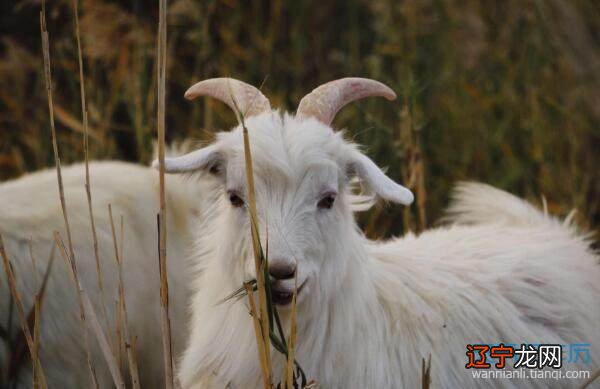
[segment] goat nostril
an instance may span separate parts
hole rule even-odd
[[[289,279],[294,277],[296,269],[295,265],[279,264],[274,263],[269,266],[269,273],[273,278],[281,280],[284,279]]]

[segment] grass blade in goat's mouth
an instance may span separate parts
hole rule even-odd
[[[237,301],[238,301],[247,295],[247,292],[245,286],[242,286],[231,293],[224,298],[218,301],[215,305],[219,305],[223,303],[233,299],[235,303]],[[251,285],[252,285],[253,291],[257,291],[256,279],[254,279],[247,282]]]

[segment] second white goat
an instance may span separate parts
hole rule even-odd
[[[119,249],[122,254],[124,283],[130,334],[136,337],[142,387],[150,387],[164,381],[161,336],[156,213],[158,209],[158,173],[151,168],[129,163],[109,161],[90,163],[92,198],[104,286],[104,302],[98,288],[96,266],[85,185],[85,167],[81,164],[63,167],[62,175],[76,261],[80,280],[95,307],[95,311],[112,344],[117,324],[115,304],[118,298],[118,273],[108,208],[111,203]],[[0,184],[0,231],[17,279],[17,286],[27,312],[32,306],[33,299],[40,287],[54,243],[53,232],[59,231],[67,247],[68,243],[59,197],[55,169],[48,169]],[[41,361],[49,388],[87,388],[91,383],[86,361],[75,287],[59,251],[55,250],[55,260],[50,272],[42,306],[40,324]],[[171,301],[171,316],[174,353],[183,347],[186,320],[185,307],[189,293],[186,258],[190,245],[191,228],[205,209],[203,202],[210,192],[204,183],[178,177],[167,177],[168,265]],[[0,348],[3,378],[17,383],[16,387],[30,387],[32,380],[27,350],[21,362],[16,357],[18,351],[14,345]],[[10,339],[16,339],[21,330],[6,280],[4,266],[0,264],[0,324]],[[94,336],[90,332],[89,343],[100,386],[109,387],[113,382]],[[124,222],[124,242],[120,242],[120,217]],[[108,313],[108,329],[103,314],[102,301]],[[30,241],[35,262],[30,257]],[[125,348],[122,344],[122,357],[125,361]]]

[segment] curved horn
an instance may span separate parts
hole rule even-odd
[[[325,124],[330,125],[338,111],[347,104],[356,100],[372,96],[380,96],[390,100],[396,99],[396,95],[393,90],[382,83],[374,80],[362,78],[342,78],[319,86],[301,100],[295,117],[304,118],[313,117]]]
[[[247,117],[257,115],[271,110],[269,101],[260,91],[259,89],[244,82],[230,78],[212,78],[196,83],[187,90],[184,95],[186,99],[191,100],[199,96],[209,96],[217,99],[228,105],[232,110],[237,111]]]

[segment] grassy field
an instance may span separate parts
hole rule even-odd
[[[449,191],[456,180],[478,180],[495,185],[539,203],[544,195],[550,211],[563,216],[576,207],[581,226],[596,230],[600,224],[600,7],[592,1],[572,0],[505,1],[367,0],[339,1],[212,1],[170,0],[169,5],[166,123],[167,140],[210,139],[216,130],[235,125],[235,118],[224,105],[207,99],[191,103],[183,100],[183,93],[191,83],[210,77],[231,76],[262,87],[274,106],[294,111],[301,97],[323,82],[346,76],[370,77],[389,84],[401,97],[394,103],[372,98],[342,110],[333,124],[364,145],[379,165],[388,166],[389,175],[413,188],[419,201],[409,210],[396,206],[378,207],[361,218],[370,236],[390,236],[410,228],[418,231],[434,223],[449,200]],[[82,0],[80,20],[88,102],[91,158],[149,162],[156,131],[156,32],[158,7],[145,1]],[[39,2],[34,0],[2,1],[0,8],[0,177],[4,180],[54,164],[39,35]],[[83,160],[77,53],[70,0],[58,0],[47,3],[57,128],[63,164]]]

